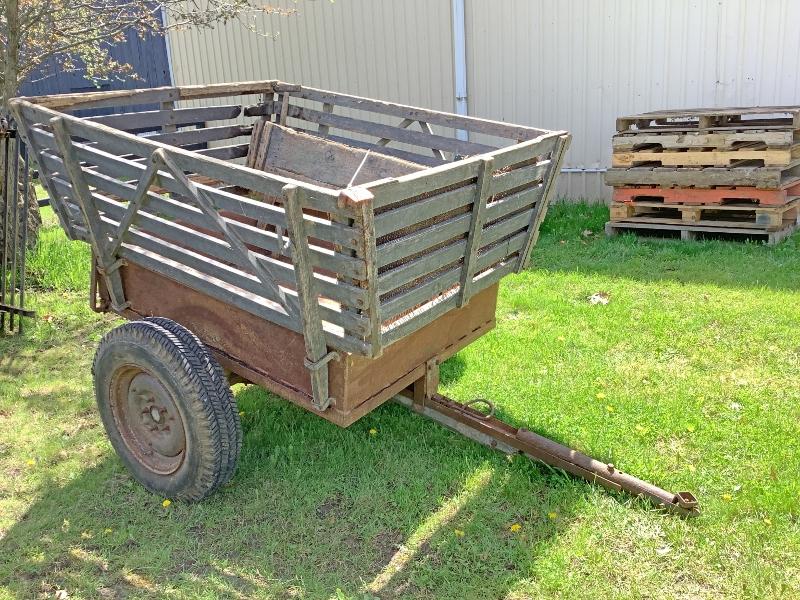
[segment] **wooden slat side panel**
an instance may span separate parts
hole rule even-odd
[[[150,128],[155,128],[167,125],[176,126],[181,126],[189,124],[234,119],[240,115],[242,111],[241,105],[210,106],[208,107],[132,112],[92,117],[88,117],[83,120],[101,124],[124,131],[133,130],[144,130]]]

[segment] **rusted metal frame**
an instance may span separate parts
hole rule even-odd
[[[398,128],[403,129],[408,128],[414,121],[413,119],[405,118],[398,124]],[[386,146],[393,140],[390,138],[381,138],[376,142],[375,146]]]
[[[490,196],[493,173],[493,159],[489,158],[482,159],[476,185],[476,192],[472,214],[472,219],[466,245],[460,285],[458,306],[462,307],[467,303],[471,295],[471,287],[476,268],[476,259],[481,243],[481,239],[486,216],[486,207]]]
[[[126,301],[122,282],[119,272],[119,268],[124,263],[114,259],[113,255],[109,253],[110,244],[109,233],[105,228],[93,200],[92,195],[72,146],[72,142],[63,117],[55,117],[49,121],[54,131],[56,142],[62,155],[62,159],[73,189],[75,200],[80,208],[84,218],[92,247],[98,259],[99,266],[98,270],[105,280],[113,309],[120,312],[126,309],[130,304]]]
[[[329,395],[328,378],[328,362],[339,359],[338,353],[328,351],[323,329],[317,291],[314,281],[307,236],[303,216],[303,201],[307,193],[303,188],[293,185],[286,185],[283,191],[284,204],[289,232],[293,247],[292,258],[294,267],[300,306],[300,314],[306,352],[304,363],[310,373],[313,399],[312,403],[317,410],[324,411],[332,404],[333,400]]]
[[[510,454],[521,453],[532,459],[563,470],[614,491],[624,491],[647,499],[657,506],[684,516],[695,516],[699,514],[699,504],[691,492],[672,493],[618,470],[613,464],[603,463],[572,449],[523,428],[516,428],[492,416],[438,394],[433,392],[421,403],[417,402],[417,388],[415,384],[409,398],[404,395],[394,397],[398,402],[412,408],[417,412],[457,432],[494,449]],[[482,401],[489,405],[492,410],[494,405],[487,401]],[[427,391],[429,386],[421,384]]]
[[[524,247],[520,252],[518,261],[515,269],[518,273],[523,271],[530,253],[538,238],[540,225],[544,218],[553,192],[555,188],[555,182],[559,174],[564,157],[569,146],[571,136],[564,135],[560,137],[552,154],[550,169],[545,177],[546,186],[539,201],[538,200],[535,213],[528,230],[528,239]]]
[[[201,210],[205,213],[209,220],[223,235],[225,240],[238,255],[245,261],[262,285],[266,297],[280,304],[291,317],[299,317],[299,310],[296,302],[281,289],[252,252],[241,239],[228,225],[224,219],[219,213],[211,197],[188,178],[168,153],[162,150],[156,150],[157,156],[167,169],[175,181],[183,190],[183,194],[192,199]]]
[[[357,251],[366,264],[366,275],[359,285],[367,291],[367,304],[366,315],[369,320],[369,333],[366,340],[369,344],[371,358],[376,358],[382,354],[383,346],[381,329],[380,302],[378,289],[377,242],[374,218],[373,194],[364,188],[356,187],[340,191],[340,205],[353,208],[356,214],[355,222],[359,225],[362,232],[361,240],[364,245]]]
[[[434,135],[433,129],[428,122],[420,120],[418,122],[422,130],[430,135]],[[446,159],[444,153],[438,149],[432,148],[431,150],[434,156],[435,157],[443,161],[447,160]]]

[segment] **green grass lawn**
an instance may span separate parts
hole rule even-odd
[[[557,439],[673,491],[692,489],[702,501],[703,514],[695,520],[682,520],[519,457],[508,459],[393,404],[382,406],[345,431],[254,387],[236,387],[246,438],[234,482],[202,504],[165,506],[131,479],[107,442],[94,406],[90,367],[97,340],[119,320],[89,311],[87,299],[86,249],[66,242],[51,222],[30,264],[40,290],[32,294],[39,315],[22,338],[0,338],[0,597],[47,597],[65,589],[71,597],[268,598],[800,598],[800,309],[800,235],[777,247],[713,241],[684,243],[599,235],[608,212],[603,206],[555,205],[547,219],[529,271],[503,281],[497,328],[443,365],[443,392],[461,401],[482,396],[496,401],[501,418]],[[602,290],[610,295],[609,305],[591,305],[588,297]]]

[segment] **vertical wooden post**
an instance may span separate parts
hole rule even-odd
[[[520,251],[518,262],[515,270],[519,273],[525,268],[525,264],[530,253],[538,238],[539,230],[541,223],[546,215],[551,196],[555,188],[554,184],[558,177],[560,171],[564,156],[569,146],[571,136],[567,134],[560,137],[554,150],[551,156],[551,165],[545,178],[545,188],[541,197],[537,204],[535,215],[528,230],[528,237],[524,246]]]
[[[318,124],[318,135],[322,137],[327,137],[329,133],[329,126],[324,124]],[[334,109],[334,104],[330,103],[323,103],[323,113],[327,114],[331,114]]]
[[[328,353],[321,317],[308,244],[308,239],[302,209],[306,194],[305,190],[289,183],[283,189],[284,205],[289,232],[292,242],[292,256],[299,299],[301,320],[307,357],[304,365],[310,370],[314,407],[323,412],[333,402],[328,393],[328,373],[327,362],[339,356],[334,352]]]
[[[122,263],[109,253],[111,242],[92,198],[90,189],[84,177],[78,160],[75,155],[68,129],[64,117],[54,117],[50,122],[69,178],[72,185],[74,197],[80,208],[84,218],[90,241],[100,266],[100,271],[106,282],[111,299],[112,308],[119,313],[130,305],[125,299],[121,277],[118,270]]]
[[[458,306],[462,307],[469,301],[470,291],[476,268],[476,261],[486,215],[486,206],[491,193],[494,162],[492,158],[483,158],[480,162],[480,167],[476,184],[476,193],[472,213],[472,219],[465,249],[464,262],[461,275]]]
[[[360,254],[366,265],[366,278],[359,282],[359,286],[368,290],[368,302],[367,313],[369,318],[370,330],[366,340],[369,344],[370,352],[369,356],[374,358],[380,356],[382,352],[382,341],[379,294],[377,288],[377,253],[373,203],[374,195],[365,188],[353,187],[341,191],[339,198],[339,207],[352,207],[357,212],[357,220],[360,224],[363,232],[362,240],[363,244]]]

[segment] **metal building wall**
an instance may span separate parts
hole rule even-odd
[[[800,21],[800,1],[789,0],[466,0],[468,104],[472,115],[573,132],[574,140],[565,164],[560,193],[571,198],[608,198],[601,171],[610,163],[610,140],[617,115],[666,108],[800,103],[800,36],[795,25]],[[454,107],[451,0],[307,0],[300,2],[280,0],[277,5],[299,9],[296,17],[260,17],[256,24],[261,31],[279,32],[275,39],[250,33],[237,23],[210,31],[179,31],[170,35],[175,84],[274,78],[449,111]]]

